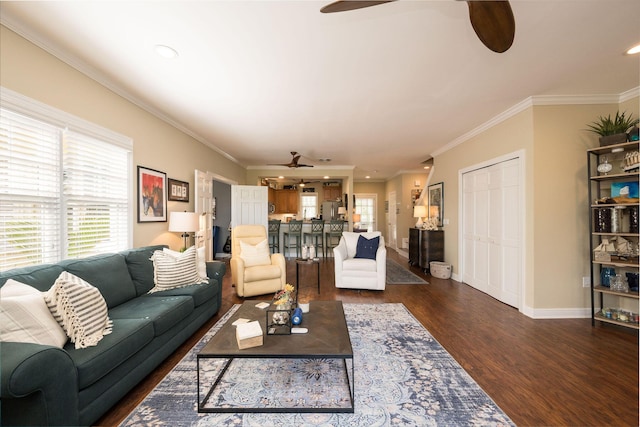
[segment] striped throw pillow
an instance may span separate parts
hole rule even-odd
[[[196,247],[191,247],[184,252],[176,256],[176,255],[159,250],[154,252],[151,258],[154,266],[154,288],[148,292],[151,293],[202,283],[207,283],[207,280],[200,277],[198,273],[196,258]]]
[[[95,346],[106,335],[112,332],[112,323],[109,318],[107,305],[99,290],[82,279],[64,270],[56,280],[54,284],[44,295],[45,301],[52,315],[61,326],[77,349]]]

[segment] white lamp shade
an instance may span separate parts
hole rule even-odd
[[[418,218],[426,217],[427,215],[427,207],[423,205],[414,206],[413,217]]]
[[[199,214],[191,212],[171,212],[169,222],[169,232],[194,232],[199,230]]]
[[[347,213],[345,212],[347,212],[345,207],[338,207],[338,214],[343,215]]]

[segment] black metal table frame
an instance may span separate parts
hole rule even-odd
[[[296,258],[296,286],[299,290],[300,285],[299,280],[299,269],[300,265],[306,265],[315,264],[317,267],[317,282],[318,294],[320,294],[320,262],[318,258],[318,260],[312,259],[306,259]]]
[[[355,386],[354,367],[353,356],[347,357],[341,357],[322,355],[295,355],[297,356],[285,355],[254,356],[242,358],[263,359],[342,359],[344,363],[346,377],[350,392],[350,407],[324,407],[320,408],[312,407],[231,407],[227,408],[211,407],[207,408],[205,405],[222,379],[227,370],[233,361],[235,357],[224,358],[219,355],[214,356],[198,355],[197,362],[198,412],[201,413],[354,413]],[[225,365],[220,371],[216,379],[202,401],[200,398],[200,358],[207,359],[226,359]],[[347,364],[347,360],[351,360],[351,376],[349,376],[349,370]]]

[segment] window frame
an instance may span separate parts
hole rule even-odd
[[[134,205],[133,184],[134,180],[133,165],[133,139],[115,132],[8,89],[0,86],[0,108],[7,111],[58,129],[58,135],[55,140],[61,153],[57,165],[59,171],[60,193],[56,197],[57,210],[59,211],[57,229],[53,230],[57,235],[51,238],[56,241],[57,247],[44,261],[38,260],[30,264],[21,263],[2,265],[2,269],[20,267],[39,264],[43,262],[54,262],[73,257],[68,255],[68,236],[67,223],[68,219],[66,206],[67,198],[64,193],[62,183],[64,178],[65,164],[62,157],[62,152],[65,141],[69,134],[76,134],[106,143],[125,151],[126,161],[126,197],[126,226],[118,228],[121,231],[126,228],[126,235],[123,239],[127,248],[133,245],[133,223]]]

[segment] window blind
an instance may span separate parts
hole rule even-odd
[[[54,262],[61,257],[60,239],[60,148],[59,144],[60,132],[58,128],[6,110],[1,110],[0,123],[0,269],[40,263]]]
[[[129,211],[128,198],[128,167],[127,152],[119,147],[76,132],[66,131],[63,135],[63,192],[65,200],[65,222],[67,238],[66,255],[73,258],[104,252],[112,252],[126,248]]]
[[[56,262],[65,258],[73,258],[126,249],[131,244],[131,151],[130,140],[115,137],[111,132],[32,100],[26,100],[3,88],[0,112],[0,270],[42,263]]]

